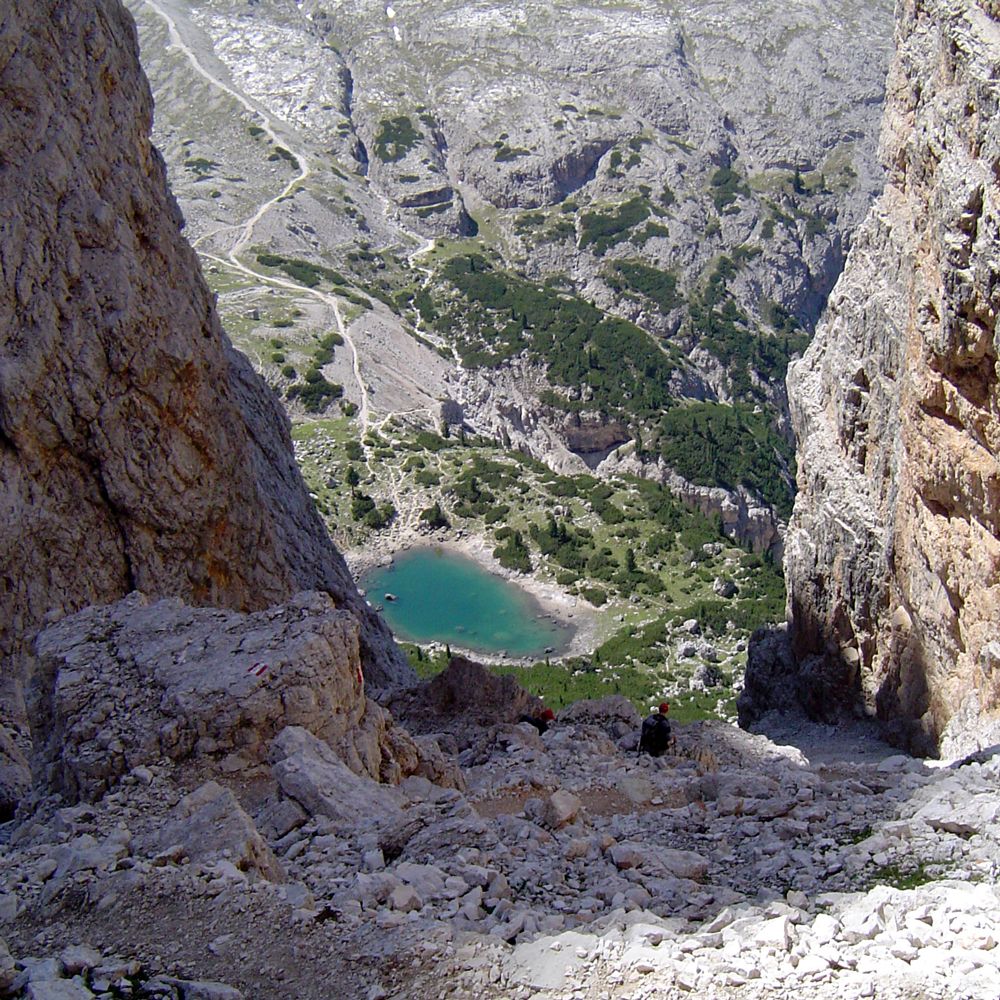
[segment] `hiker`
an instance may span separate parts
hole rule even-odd
[[[539,734],[543,734],[547,731],[549,724],[555,721],[555,714],[549,707],[543,707],[543,710],[538,717],[525,715],[520,716],[518,721],[528,723],[538,730]]]
[[[669,749],[671,742],[671,725],[667,715],[669,711],[669,703],[664,702],[659,705],[658,710],[643,721],[641,731],[638,749],[639,753],[645,752],[655,757],[660,757]]]

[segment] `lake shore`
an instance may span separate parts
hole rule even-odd
[[[460,535],[444,531],[425,533],[408,533],[406,537],[393,539],[391,544],[347,551],[343,554],[353,575],[357,582],[370,570],[387,565],[399,554],[422,548],[440,549],[470,558],[491,574],[504,578],[526,592],[538,606],[542,614],[549,615],[556,622],[573,630],[565,648],[554,656],[558,658],[591,654],[603,637],[595,609],[581,598],[568,594],[555,584],[509,570],[501,566],[492,553],[493,544],[478,536]],[[451,651],[483,662],[529,665],[542,657],[501,656],[463,648],[451,641]],[[372,605],[382,602],[371,600]]]

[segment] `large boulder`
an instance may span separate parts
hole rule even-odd
[[[391,788],[355,774],[333,753],[329,746],[301,727],[291,726],[282,731],[269,747],[272,771],[283,793],[296,801],[311,815],[324,815],[340,829],[353,829],[370,819],[384,825],[400,821],[402,796]]]
[[[572,723],[592,725],[602,728],[612,739],[617,740],[632,732],[637,732],[642,722],[642,718],[631,701],[620,695],[612,695],[599,699],[586,699],[575,702],[559,712],[558,719],[560,724]]]
[[[138,593],[104,608],[91,608],[51,626],[37,639],[38,663],[30,698],[32,729],[41,736],[36,745],[36,771],[44,786],[72,798],[96,799],[122,774],[162,757],[178,760],[195,756],[233,770],[265,762],[270,740],[287,726],[302,726],[333,747],[354,771],[397,781],[418,767],[419,753],[407,734],[393,727],[390,715],[365,698],[356,618],[334,607],[329,595],[305,592],[287,604],[252,614],[188,607],[176,600],[152,600]]]
[[[422,725],[431,731],[448,720],[457,720],[470,727],[492,726],[517,721],[521,715],[539,715],[543,707],[542,702],[519,685],[513,676],[493,674],[483,665],[460,656],[451,659],[447,668],[432,679],[408,691],[398,692],[389,704],[395,713],[404,717],[409,728],[419,730]]]
[[[209,781],[182,798],[155,833],[154,843],[160,852],[175,850],[194,863],[207,863],[224,858],[244,872],[254,872],[272,881],[284,881],[284,872],[247,813],[241,807],[232,792],[213,781]]]

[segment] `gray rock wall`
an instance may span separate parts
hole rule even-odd
[[[777,700],[752,678],[770,672],[816,715],[834,715],[846,708],[879,715],[895,739],[917,752],[934,752],[941,740],[975,745],[975,731],[987,732],[1000,707],[1000,676],[990,652],[1000,605],[1000,405],[996,322],[1000,304],[1000,136],[997,126],[1000,97],[1000,4],[983,0],[907,0],[897,8],[897,55],[890,76],[881,150],[888,172],[888,185],[860,232],[815,341],[788,377],[793,419],[799,443],[799,497],[785,543],[792,660],[783,669],[770,644],[755,644],[743,714],[747,720]]]
[[[360,621],[362,656],[371,681],[384,684],[411,676],[385,626],[360,597],[342,559],[329,541],[294,464],[286,418],[277,401],[224,335],[194,254],[181,235],[182,219],[166,184],[162,160],[149,141],[153,101],[139,65],[134,25],[117,0],[82,0],[74,4],[5,4],[0,13],[0,432],[0,652],[7,718],[19,717],[18,684],[33,635],[42,624],[94,603],[109,602],[137,589],[194,603],[248,610],[263,608],[305,588],[328,591]]]

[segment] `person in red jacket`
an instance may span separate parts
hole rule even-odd
[[[543,710],[538,717],[533,716],[523,715],[519,718],[518,722],[526,722],[536,728],[540,734],[545,733],[551,723],[555,721],[555,714],[549,707],[543,707]]]

